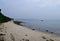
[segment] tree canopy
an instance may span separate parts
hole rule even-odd
[[[12,19],[6,16],[4,16],[1,12],[1,8],[0,10],[0,23],[2,23],[7,22],[12,20]]]

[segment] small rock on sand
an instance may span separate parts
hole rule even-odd
[[[50,41],[55,41],[52,39],[50,39]]]
[[[29,36],[27,34],[24,36]]]
[[[50,40],[45,40],[48,41]]]
[[[34,30],[36,29],[31,29]]]
[[[44,39],[46,39],[46,37],[44,36],[41,37]]]
[[[29,41],[29,39],[24,40],[27,41]]]

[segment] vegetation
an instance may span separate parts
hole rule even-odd
[[[11,18],[4,16],[1,12],[1,8],[0,11],[0,27],[1,33],[4,26],[5,25],[1,23],[7,22],[11,20]],[[5,34],[0,33],[0,41],[4,41],[4,36]]]
[[[0,23],[3,23],[11,20],[11,18],[4,16],[1,12],[1,8],[0,10]]]

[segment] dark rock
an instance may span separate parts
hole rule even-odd
[[[48,30],[45,31],[48,32]]]
[[[48,41],[50,40],[45,40]]]
[[[21,39],[24,40],[26,39]]]
[[[6,34],[2,34],[1,32],[0,36],[4,35]]]
[[[0,41],[4,41],[5,40],[0,40]]]
[[[29,39],[24,40],[27,41],[29,41]]]
[[[44,39],[46,39],[46,37],[44,36],[41,37]]]
[[[50,32],[52,34],[55,32]]]
[[[50,41],[55,41],[52,39],[50,39]]]
[[[29,36],[27,34],[24,36]]]
[[[18,21],[13,21],[15,24],[23,26],[21,25],[23,24],[20,24],[24,22]]]
[[[31,29],[34,30],[36,29]]]

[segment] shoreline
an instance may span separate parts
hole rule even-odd
[[[36,30],[36,31],[46,33],[55,35],[60,36],[60,34],[54,33],[55,32],[51,32],[48,30],[49,31],[45,30],[45,31],[34,29],[36,28],[31,29],[33,28],[30,28],[20,23],[25,23],[21,21],[13,21],[14,24],[27,28],[33,30],[33,29]]]
[[[21,26],[27,28],[31,30],[41,32],[54,35],[59,36],[60,36],[60,34],[52,33],[40,30],[35,30],[37,29],[34,30],[25,26]]]
[[[60,34],[55,33],[48,30],[49,31],[45,30],[45,31],[34,29],[36,28],[30,28],[24,25],[18,25],[24,27],[25,27],[29,29],[33,30],[33,29],[39,32],[42,32],[52,34],[60,36]]]
[[[56,34],[51,34],[44,32],[38,31],[33,29],[33,30],[26,27],[14,24],[13,21],[9,21],[11,22],[4,23],[4,26],[6,31],[5,40],[8,41],[13,41],[11,40],[20,41],[45,41],[50,40],[48,41],[52,40],[56,41],[60,41],[60,36],[54,35]]]
[[[60,34],[56,33],[52,32],[54,31],[51,31],[47,30],[49,31],[45,30],[44,31],[40,29],[40,30],[33,28],[28,27],[25,25],[24,24],[24,22],[22,22],[23,24],[20,24],[20,26],[22,26],[32,30],[33,29],[34,29],[40,32],[43,32],[51,34],[59,35],[60,37]]]

